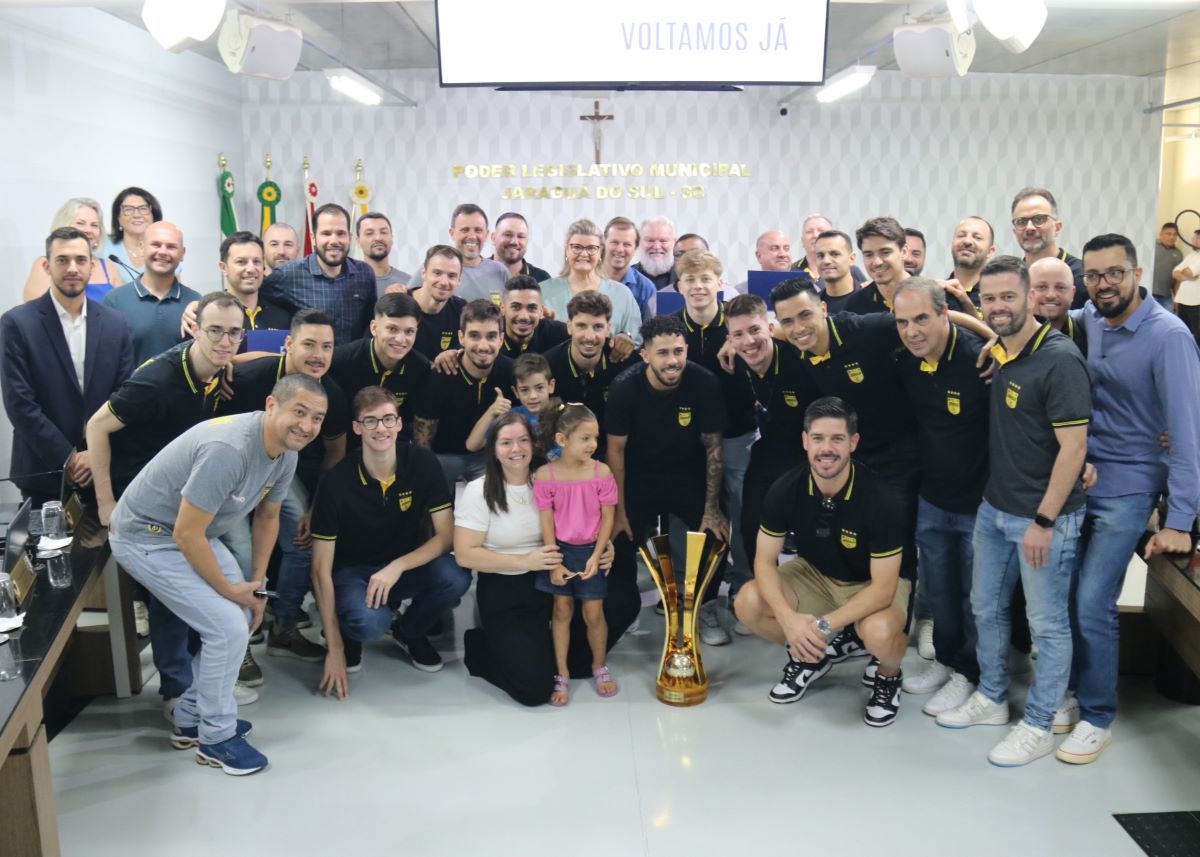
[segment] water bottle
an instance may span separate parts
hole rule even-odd
[[[10,576],[6,573],[0,573],[0,622],[15,619],[19,611],[19,606],[16,587]]]
[[[52,587],[58,589],[70,588],[72,584],[72,576],[69,556],[65,555],[62,551],[53,551],[45,555],[48,577]]]
[[[0,634],[0,681],[19,679],[22,674],[22,661],[19,635]]]
[[[62,538],[65,534],[65,522],[62,504],[57,501],[48,501],[43,506],[41,512],[43,533],[45,537],[53,539]]]

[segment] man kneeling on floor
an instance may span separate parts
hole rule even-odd
[[[912,581],[900,577],[904,534],[899,501],[875,473],[850,458],[859,441],[856,414],[842,399],[827,397],[814,401],[805,412],[802,440],[809,461],[780,475],[764,498],[754,564],[755,579],[741,589],[735,605],[738,618],[759,636],[785,646],[789,653],[782,680],[770,691],[769,700],[778,703],[796,702],[833,664],[850,656],[858,641],[846,630],[855,630],[871,654],[879,660],[864,718],[868,726],[889,726],[897,716],[901,686],[900,666],[907,642],[904,628]],[[778,560],[788,531],[794,532],[798,557],[781,565]]]
[[[128,573],[201,636],[201,645],[193,666],[193,681],[174,707],[172,745],[179,749],[197,747],[196,760],[236,776],[254,773],[267,765],[267,758],[244,740],[252,725],[237,718],[233,690],[251,632],[261,623],[265,602],[262,592],[270,556],[278,532],[280,508],[295,473],[297,452],[317,436],[327,408],[327,396],[318,381],[296,373],[279,380],[266,400],[266,410],[213,419],[195,426],[167,445],[134,479],[113,510],[109,534],[112,555]],[[246,582],[234,556],[218,539],[255,510],[252,528],[252,580]]]
[[[363,439],[360,451],[349,455],[325,475],[316,494],[311,529],[313,537],[313,587],[329,647],[320,688],[344,700],[348,695],[347,673],[361,669],[363,644],[389,633],[419,671],[436,672],[444,663],[427,636],[442,614],[457,604],[470,585],[471,577],[449,554],[453,541],[452,497],[435,454],[423,447],[397,440],[402,427],[393,393],[373,385],[359,391],[353,401],[353,431]],[[395,617],[395,609],[404,599],[413,599],[402,617]]]

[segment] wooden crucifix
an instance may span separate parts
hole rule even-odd
[[[595,164],[599,165],[601,161],[602,126],[599,124],[603,121],[612,120],[616,117],[611,114],[600,114],[600,102],[595,99],[593,114],[579,116],[580,121],[588,121],[592,123]]]

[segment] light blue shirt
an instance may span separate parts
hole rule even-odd
[[[635,346],[641,347],[640,327],[642,316],[636,300],[628,287],[622,283],[608,279],[602,279],[599,292],[609,298],[613,306],[611,325],[611,334],[625,333],[633,339]],[[552,309],[557,319],[565,321],[568,319],[567,306],[573,295],[569,280],[565,277],[555,277],[541,283],[543,305]]]
[[[1142,303],[1124,323],[1113,327],[1099,314],[1091,300],[1079,311],[1088,337],[1088,362],[1093,378],[1093,416],[1089,431],[1087,460],[1097,468],[1097,483],[1088,493],[1100,497],[1116,497],[1169,490],[1168,512],[1165,527],[1188,532],[1200,508],[1200,350],[1185,323],[1164,309],[1141,288]],[[1158,439],[1165,429],[1170,434],[1170,450],[1162,449]]]

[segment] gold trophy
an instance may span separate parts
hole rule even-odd
[[[701,704],[707,697],[708,681],[701,657],[699,637],[697,633],[698,612],[704,594],[716,571],[726,559],[729,546],[710,533],[687,532],[685,567],[681,590],[676,577],[667,534],[654,536],[638,549],[662,597],[667,626],[660,668],[657,680],[657,697],[663,703],[683,707]]]

